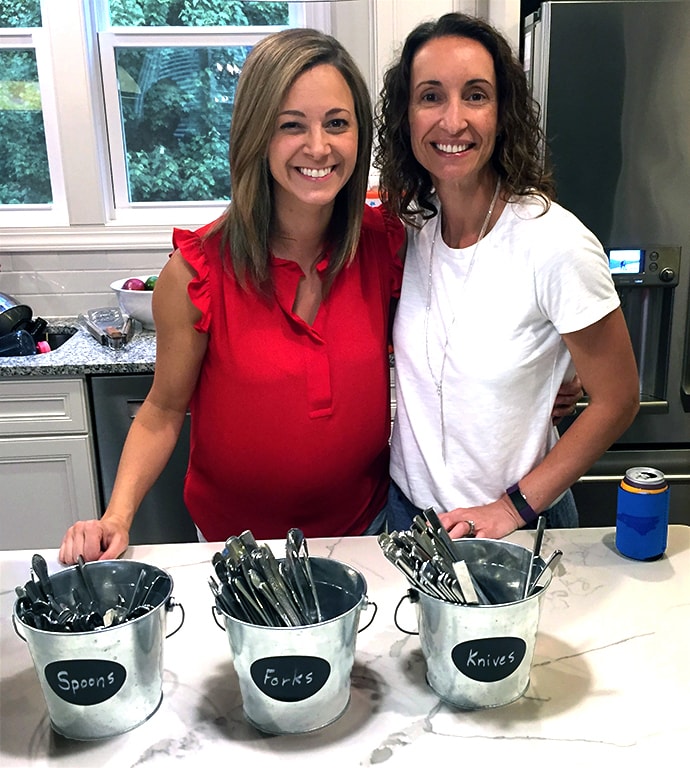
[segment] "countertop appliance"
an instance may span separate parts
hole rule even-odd
[[[94,425],[96,459],[102,510],[104,511],[110,499],[122,449],[132,421],[149,390],[153,380],[153,374],[118,374],[88,377]],[[199,539],[183,500],[183,484],[188,462],[190,417],[187,413],[176,448],[162,473],[141,504],[130,531],[130,544],[147,544],[193,542]]]
[[[575,2],[546,2],[525,20],[525,66],[535,97],[542,107],[542,121],[554,167],[559,202],[578,216],[604,244],[632,339],[640,375],[640,411],[632,426],[573,488],[583,524],[608,525],[615,521],[617,485],[628,467],[643,465],[663,470],[671,487],[671,521],[690,525],[690,227],[688,223],[690,192],[690,107],[687,84],[690,76],[690,3],[680,0],[600,0]]]
[[[0,336],[18,329],[24,328],[25,324],[31,320],[33,312],[29,306],[21,303],[16,298],[0,291]]]
[[[18,330],[25,330],[31,335],[35,343],[43,339],[44,333],[48,323],[42,318],[33,318],[33,309],[7,293],[0,292],[0,336]]]

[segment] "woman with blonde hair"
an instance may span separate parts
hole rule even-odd
[[[116,557],[127,547],[129,529],[139,504],[164,467],[174,447],[187,409],[191,410],[191,446],[184,493],[186,505],[203,538],[219,542],[250,528],[257,538],[282,538],[290,527],[300,527],[307,537],[377,533],[383,526],[388,483],[390,415],[387,340],[390,300],[399,289],[402,268],[397,255],[404,238],[398,218],[364,205],[373,134],[368,90],[353,60],[335,39],[316,30],[290,29],[267,37],[250,51],[239,80],[230,136],[231,203],[220,219],[194,232],[174,230],[174,251],[158,280],[152,300],[158,341],[154,383],[129,432],[108,509],[100,520],[77,523],[66,532],[59,554],[63,563]]]

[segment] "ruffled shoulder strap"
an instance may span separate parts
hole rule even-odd
[[[384,205],[373,207],[367,206],[364,213],[362,229],[363,236],[367,233],[376,233],[385,236],[385,253],[382,253],[383,243],[379,240],[376,246],[376,255],[382,268],[386,270],[393,295],[398,297],[402,280],[404,249],[406,238],[405,228],[399,218]]]
[[[390,246],[392,251],[404,257],[402,249],[406,241],[406,232],[403,224],[396,214],[389,209],[386,205],[379,206],[381,212],[388,237]]]
[[[188,285],[188,294],[193,304],[201,313],[201,317],[195,325],[196,330],[206,333],[209,329],[211,318],[211,308],[210,269],[208,260],[207,245],[211,243],[217,244],[216,237],[207,240],[206,236],[213,225],[208,225],[195,231],[185,230],[174,228],[173,233],[173,245],[196,273]]]
[[[405,231],[404,226],[398,217],[384,205],[373,206],[366,206],[363,217],[362,228],[364,233],[373,231],[374,232],[385,233],[388,241],[388,250],[392,253],[398,254],[405,242]]]

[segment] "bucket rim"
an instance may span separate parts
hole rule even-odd
[[[552,575],[550,572],[545,584],[537,591],[531,594],[526,597],[508,602],[485,604],[453,603],[434,596],[424,592],[416,587],[411,587],[419,596],[419,601],[425,601],[436,602],[447,607],[463,609],[470,609],[474,610],[479,609],[493,609],[501,607],[510,607],[536,599],[540,598],[546,591],[552,579]]]
[[[86,568],[125,563],[135,566],[142,566],[157,571],[169,580],[169,588],[164,598],[148,612],[134,619],[129,619],[125,622],[107,627],[100,627],[96,629],[76,632],[64,632],[41,629],[28,624],[17,614],[17,607],[21,598],[17,597],[14,601],[12,615],[14,620],[31,633],[36,633],[54,638],[75,638],[87,635],[102,634],[125,627],[131,627],[140,622],[147,619],[157,611],[168,606],[171,600],[174,587],[172,575],[167,571],[159,566],[141,561],[121,559],[111,559],[86,562],[84,566]],[[78,570],[77,564],[63,568],[50,575],[51,580],[55,578],[60,578],[62,574],[72,573]]]
[[[504,539],[500,539],[485,537],[463,537],[461,538],[452,540],[453,545],[458,545],[462,547],[467,546],[471,547],[480,545],[484,543],[497,544],[503,547],[522,550],[530,554],[532,551],[530,547],[520,543]]]
[[[230,615],[219,607],[215,606],[224,619],[228,619],[233,622],[253,629],[279,631],[292,631],[310,629],[323,626],[339,620],[356,610],[360,608],[363,602],[370,604],[367,595],[363,593],[358,602],[354,605],[336,616],[318,622],[293,626],[276,626],[250,623],[242,620]]]
[[[295,626],[271,626],[244,621],[227,613],[221,607],[214,603],[215,607],[219,614],[235,623],[251,628],[270,630],[292,631],[320,627],[341,619],[353,611],[360,609],[363,603],[369,605],[368,592],[368,585],[365,577],[357,568],[346,562],[333,558],[314,556],[309,555],[309,559],[311,563],[318,561],[333,563],[344,567],[355,573],[361,581],[363,589],[359,599],[354,605],[336,616],[314,623]],[[287,558],[275,558],[279,563]],[[315,583],[327,583],[318,581]]]
[[[419,595],[421,600],[437,602],[445,606],[452,606],[460,608],[483,609],[512,606],[542,597],[549,587],[553,577],[552,571],[547,569],[548,573],[544,576],[545,582],[541,588],[535,592],[519,599],[507,602],[486,604],[471,604],[453,603],[434,596],[419,589],[412,587]],[[502,547],[525,552],[531,559],[533,551],[528,547],[515,542],[489,538],[463,538],[454,540],[453,545],[459,545],[458,549],[465,547],[479,546],[485,542],[497,544]],[[547,561],[540,555],[534,560],[543,570]]]

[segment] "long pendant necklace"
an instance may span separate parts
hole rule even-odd
[[[443,387],[445,369],[448,353],[449,336],[455,322],[456,316],[455,310],[446,331],[439,377],[435,376],[431,363],[429,349],[429,319],[431,307],[434,255],[436,240],[439,234],[441,223],[442,213],[439,212],[432,241],[429,260],[427,292],[425,312],[425,347],[427,364],[439,401],[442,459],[446,463],[446,446]],[[461,289],[460,294],[463,294],[472,270],[479,244],[485,235],[499,195],[500,187],[500,177],[496,184],[495,190],[474,247]]]

